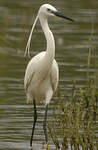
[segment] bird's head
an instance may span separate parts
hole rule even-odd
[[[68,17],[67,17],[58,11],[56,8],[49,4],[43,4],[39,9],[38,14],[36,18],[32,27],[28,41],[25,52],[24,56],[25,55],[26,55],[27,52],[29,57],[29,55],[30,43],[32,34],[35,26],[38,19],[40,19],[40,17],[48,18],[48,16],[55,16],[60,17],[66,19],[70,21],[74,21],[74,20]]]
[[[57,11],[56,8],[49,4],[44,4],[40,7],[39,11],[39,15],[42,15],[47,17],[49,16],[53,16],[55,15],[51,12],[56,12]]]
[[[56,9],[56,8],[49,4],[43,4],[40,8],[38,13],[39,17],[41,15],[46,17],[51,16],[55,16],[60,17],[71,21],[75,21],[74,20],[65,16]]]

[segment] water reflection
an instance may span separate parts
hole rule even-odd
[[[38,0],[36,2],[23,0],[19,1],[7,0],[9,1],[0,0],[0,149],[25,149],[29,149],[29,140],[31,132],[33,117],[33,105],[26,105],[26,99],[23,87],[23,83],[24,73],[28,60],[28,59],[23,57],[26,44],[28,38],[32,23],[33,23],[38,10],[42,2]],[[50,27],[54,34],[56,42],[56,60],[58,61],[60,70],[60,78],[59,87],[61,91],[62,96],[66,96],[70,95],[70,91],[73,85],[73,82],[75,79],[77,87],[84,87],[86,80],[86,68],[88,52],[89,44],[89,38],[91,34],[92,22],[94,27],[93,32],[94,33],[93,40],[93,46],[92,63],[94,58],[94,53],[96,53],[96,60],[98,56],[97,47],[98,49],[97,39],[98,41],[98,23],[97,19],[98,13],[98,2],[90,0],[84,1],[79,0],[75,1],[71,0],[69,1],[61,0],[63,1],[50,0],[49,2],[55,6],[60,10],[66,15],[76,20],[73,24],[67,21],[62,21],[62,19],[54,18],[49,18]],[[41,50],[45,50],[45,40],[39,22],[36,28],[32,37],[31,52],[32,57]],[[44,106],[38,105],[38,116],[39,116],[34,138],[34,149],[41,148],[44,141],[44,136],[42,126],[44,114]],[[49,107],[49,113],[50,119],[52,118],[51,114],[54,106],[54,101],[57,101],[55,96]],[[92,65],[91,70],[91,76],[93,76],[94,69]],[[44,2],[48,3],[46,0]]]

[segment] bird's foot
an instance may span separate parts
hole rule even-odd
[[[50,146],[47,142],[46,146],[46,150],[51,150]]]
[[[30,150],[33,150],[33,148],[34,147],[30,146]]]
[[[43,144],[42,149],[43,150],[51,150],[50,146],[47,142],[46,144]]]

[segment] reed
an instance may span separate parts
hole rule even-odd
[[[96,136],[97,125],[98,115],[97,117],[98,111],[97,107],[98,105],[98,95],[97,91],[94,87],[93,85],[94,83],[92,80],[89,85],[91,86],[84,89],[85,90],[82,89],[78,90],[74,88],[72,94],[72,95],[69,99],[66,105],[63,104],[63,101],[60,101],[54,111],[53,116],[53,121],[51,122],[49,122],[48,127],[50,135],[56,147],[57,148],[62,147],[62,150],[68,150],[69,146],[71,150],[91,150],[98,149],[97,140],[98,140]]]
[[[75,85],[73,87],[71,96],[69,96],[69,97],[66,104],[64,104],[64,99],[63,101],[59,92],[58,97],[58,103],[55,107],[53,113],[53,120],[50,122],[48,122],[48,128],[50,136],[56,148],[56,149],[61,148],[61,150],[97,150],[98,148],[98,140],[97,133],[96,133],[98,130],[98,108],[97,110],[98,104],[98,75],[95,70],[93,76],[93,80],[90,76],[90,68],[92,60],[91,61],[92,47],[92,42],[90,38],[90,44],[88,56],[87,65],[87,81],[84,89],[81,88],[79,89],[76,88]],[[96,58],[94,61],[94,67],[96,71]]]

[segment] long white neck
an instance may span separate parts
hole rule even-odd
[[[53,60],[55,56],[55,44],[54,37],[48,25],[47,18],[40,15],[40,17],[39,17],[42,28],[45,35],[45,36],[47,43],[46,54],[44,60],[45,58],[45,63],[47,66],[48,68],[50,65],[50,68],[53,62]]]

